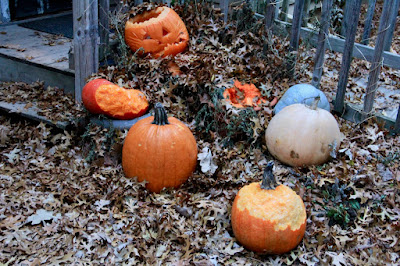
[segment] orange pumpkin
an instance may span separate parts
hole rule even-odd
[[[280,254],[285,253],[295,248],[300,242],[304,236],[306,225],[306,212],[304,204],[301,198],[291,189],[284,185],[275,186],[275,179],[272,172],[273,164],[270,161],[265,169],[262,183],[253,183],[241,188],[236,196],[232,207],[231,218],[232,226],[235,237],[242,245],[248,249],[259,253],[274,254]]]
[[[98,78],[90,81],[83,87],[82,94],[82,100],[85,107],[88,111],[94,114],[99,114],[103,113],[103,111],[97,103],[95,95],[96,95],[96,90],[102,85],[109,84],[107,85],[113,84],[113,83],[105,79]]]
[[[118,119],[132,119],[143,115],[147,110],[149,105],[145,95],[140,90],[122,88],[104,79],[95,79],[85,85],[82,91],[83,104],[88,111],[95,114],[103,114]]]
[[[159,193],[164,187],[172,187],[177,188],[186,181],[196,168],[197,160],[197,146],[195,138],[189,128],[179,120],[173,117],[168,117],[164,108],[160,102],[155,105],[155,112],[154,116],[142,119],[131,127],[125,140],[123,145],[122,158],[122,165],[125,175],[130,178],[136,177],[140,183],[145,180],[148,182],[146,186],[149,191]]]
[[[128,45],[134,52],[143,47],[144,53],[148,53],[156,58],[170,55],[174,56],[179,53],[183,52],[187,46],[189,35],[185,25],[179,16],[175,11],[168,7],[163,6],[143,13],[132,18],[127,21],[125,27],[125,40]]]
[[[234,83],[234,87],[226,89],[223,94],[223,97],[228,100],[231,105],[237,108],[254,107],[258,107],[261,103],[266,101],[261,97],[261,93],[258,88],[256,88],[254,84],[241,84],[237,79]]]

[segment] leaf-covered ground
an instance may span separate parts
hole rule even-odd
[[[180,77],[172,77],[167,68],[172,59],[153,59],[136,57],[120,44],[116,64],[102,68],[96,77],[104,77],[123,86],[139,88],[146,93],[152,105],[157,101],[163,102],[169,113],[188,124],[196,137],[199,152],[203,158],[211,155],[212,161],[201,159],[192,177],[179,189],[162,191],[159,195],[148,193],[142,184],[124,177],[121,165],[121,150],[127,130],[106,129],[90,124],[67,131],[63,131],[41,124],[2,115],[0,129],[0,263],[33,265],[44,264],[170,264],[187,265],[248,264],[356,264],[386,265],[400,263],[400,137],[390,135],[371,119],[357,126],[336,116],[345,137],[336,158],[323,165],[304,168],[292,168],[275,161],[275,172],[278,182],[292,187],[304,200],[308,217],[305,237],[298,247],[288,254],[277,256],[255,254],[245,249],[235,239],[230,224],[230,209],[236,193],[243,185],[260,180],[264,166],[271,158],[264,144],[264,132],[273,113],[269,103],[276,97],[280,97],[290,85],[311,80],[314,50],[304,42],[299,53],[295,78],[290,77],[285,69],[289,60],[288,41],[268,34],[263,42],[263,25],[251,20],[250,12],[238,9],[236,15],[239,20],[229,25],[221,25],[219,12],[200,4],[175,8],[185,21],[191,37],[189,50],[173,59],[183,73]],[[40,84],[2,83],[0,96],[3,101],[34,101],[49,108],[43,115],[61,118],[87,116],[81,106],[74,106],[72,99],[51,87],[44,92]],[[220,100],[221,91],[235,80],[255,83],[267,100],[260,110],[238,110]],[[327,56],[321,88],[331,100],[334,95],[341,61],[340,54],[331,53]],[[368,64],[360,60],[353,60],[348,88],[362,95],[362,90],[356,82],[361,73],[368,73]],[[399,82],[400,72],[385,68],[380,83]],[[116,14],[115,29],[117,34],[130,9],[133,14],[144,7],[127,9]],[[390,97],[385,103],[394,104]]]

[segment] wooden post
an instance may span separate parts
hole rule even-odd
[[[291,52],[289,60],[287,67],[288,72],[292,75],[293,75],[295,71],[295,67],[297,59],[297,50],[298,50],[300,34],[301,26],[302,11],[304,6],[304,1],[306,0],[296,0],[293,13],[293,17],[291,33],[290,46],[290,52]]]
[[[350,66],[352,60],[352,56],[355,39],[356,32],[358,23],[362,0],[349,0],[345,3],[348,5],[348,13],[349,23],[347,29],[345,42],[341,66],[339,73],[339,79],[336,97],[334,107],[334,111],[335,111],[341,114],[344,109],[344,103],[346,88],[347,85]]]
[[[275,0],[266,0],[265,15],[265,28],[266,32],[271,30],[272,28],[275,16]]]
[[[109,45],[109,14],[110,0],[99,0],[99,33],[100,37],[99,56],[100,60],[104,59],[108,51]]]
[[[375,50],[373,59],[371,63],[371,68],[368,78],[368,82],[366,90],[366,95],[364,99],[364,103],[363,112],[365,117],[369,116],[372,110],[376,91],[378,86],[378,80],[382,64],[382,55],[384,47],[383,45],[385,41],[385,36],[387,32],[387,29],[389,25],[389,20],[390,10],[393,6],[395,0],[385,0],[382,13],[379,24],[378,36],[375,45]]]
[[[326,41],[329,35],[329,30],[331,14],[331,10],[333,2],[333,0],[324,0],[322,4],[322,9],[321,26],[318,37],[318,41],[315,58],[314,63],[315,61],[314,67],[312,83],[313,87],[319,88],[322,74],[323,70],[325,50],[326,48]]]
[[[390,12],[389,19],[388,31],[385,38],[384,46],[384,50],[386,51],[390,51],[390,49],[394,32],[396,24],[398,11],[399,11],[400,0],[395,0],[393,3],[393,5]]]
[[[224,15],[224,22],[227,23],[229,10],[229,4],[230,0],[221,0],[222,4],[221,2],[222,7],[222,11]]]
[[[73,41],[74,49],[75,71],[75,99],[78,103],[82,101],[81,93],[82,89],[86,82],[86,80],[89,76],[98,71],[99,57],[99,51],[98,46],[99,42],[98,25],[98,0],[73,0],[73,17],[74,37]]]
[[[364,29],[362,39],[362,44],[367,45],[369,44],[370,33],[371,31],[372,21],[374,13],[376,2],[376,0],[369,0],[368,3],[368,7],[366,17],[364,24]]]
[[[279,19],[286,22],[287,20],[287,15],[289,3],[289,0],[282,0],[281,11],[280,16],[279,14]]]
[[[0,0],[0,22],[4,23],[12,21],[11,20],[9,5],[9,1],[7,0]]]

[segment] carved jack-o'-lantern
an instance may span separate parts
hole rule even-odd
[[[176,12],[170,8],[163,6],[147,11],[128,20],[125,26],[125,40],[128,45],[134,52],[143,47],[144,53],[148,53],[157,58],[172,55],[174,56],[179,53],[185,50],[189,37],[187,29],[182,20]]]

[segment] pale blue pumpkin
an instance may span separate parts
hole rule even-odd
[[[330,112],[330,105],[328,100],[324,93],[320,90],[309,84],[296,84],[288,89],[281,98],[276,105],[274,109],[275,114],[279,113],[284,107],[294,104],[298,103],[302,103],[307,105],[311,105],[314,101],[315,97],[320,96],[320,100],[318,104],[318,108],[324,109]]]

